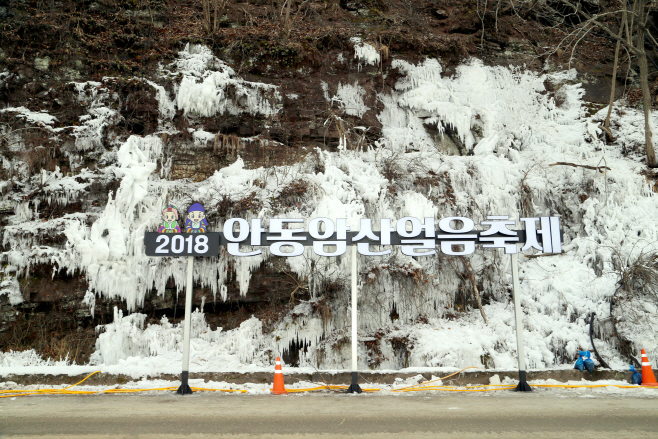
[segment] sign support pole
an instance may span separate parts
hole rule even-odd
[[[185,308],[184,332],[183,349],[182,380],[181,386],[177,389],[177,394],[184,395],[194,393],[188,385],[189,371],[189,360],[190,342],[191,320],[192,295],[193,293],[193,268],[194,256],[188,256],[187,273],[187,278]]]
[[[519,383],[515,390],[518,391],[532,391],[531,387],[527,384],[523,337],[523,331],[522,314],[519,295],[518,255],[518,252],[510,255],[511,259],[513,284],[513,296],[516,330],[519,378]]]
[[[352,245],[351,290],[351,303],[352,307],[351,320],[351,349],[352,363],[351,384],[346,393],[363,393],[358,383],[358,366],[357,345],[358,345],[357,332],[357,254],[358,256],[356,243]]]

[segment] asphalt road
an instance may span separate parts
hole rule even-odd
[[[147,395],[54,396],[9,398],[0,400],[0,437],[78,438],[217,438],[342,438],[349,437],[372,438],[568,438],[572,439],[593,438],[650,438],[658,435],[658,398],[639,398],[571,393],[565,394],[500,392],[495,395],[451,394],[427,396],[408,396],[292,395],[288,396],[204,395],[181,396]]]

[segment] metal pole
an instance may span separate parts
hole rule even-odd
[[[352,371],[351,384],[347,391],[349,393],[361,393],[362,391],[358,383],[358,372],[357,331],[357,253],[357,248],[356,244],[352,244],[352,258],[351,281],[351,303],[352,307],[351,320],[352,329],[351,338],[352,362]]]
[[[193,255],[188,257],[185,309],[183,352],[182,377],[182,385],[178,388],[177,393],[183,395],[193,393],[188,384],[189,372],[189,361],[190,341],[191,319],[192,296],[193,292],[193,265],[194,259]]]
[[[531,389],[527,382],[523,338],[523,331],[522,314],[519,295],[518,255],[518,253],[510,254],[511,258],[513,285],[513,296],[516,330],[519,378],[519,383],[515,390],[518,391],[531,391]]]

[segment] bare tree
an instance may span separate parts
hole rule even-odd
[[[469,259],[464,258],[464,265],[466,269],[468,277],[471,283],[473,289],[473,293],[475,297],[477,305],[485,324],[487,324],[487,318],[482,306],[481,298],[477,287],[475,278],[474,271]]]
[[[281,10],[279,14],[279,19],[281,27],[281,35],[285,40],[289,39],[291,31],[294,25],[297,21],[301,12],[304,10],[308,3],[308,0],[304,0],[299,6],[294,16],[291,13],[292,4],[293,0],[284,0]]]
[[[203,20],[204,30],[209,33],[218,31],[220,21],[223,11],[227,4],[228,0],[202,0],[203,10]]]
[[[589,32],[594,26],[602,30],[612,39],[616,41],[635,57],[640,73],[640,83],[643,99],[643,107],[645,119],[645,146],[648,166],[654,168],[658,167],[652,139],[651,116],[651,98],[648,81],[648,62],[645,50],[645,38],[649,39],[656,45],[656,41],[647,28],[647,23],[653,10],[657,9],[656,1],[639,0],[623,1],[619,10],[614,12],[621,14],[620,30],[617,34],[606,24],[602,22],[603,17],[611,14],[610,12],[595,14],[590,14],[583,10],[580,3],[567,0],[560,0],[562,4],[567,5],[579,16],[586,20],[578,27],[584,32]]]
[[[622,24],[620,27],[615,49],[614,61],[612,78],[611,83],[611,92],[608,111],[604,126],[609,134],[610,140],[612,140],[612,136],[609,129],[610,119],[612,111],[614,101],[616,84],[616,78],[618,66],[619,56],[619,52],[621,41],[623,37],[624,26],[627,24],[627,11],[623,9],[622,16]]]
[[[621,248],[613,248],[611,258],[613,273],[617,275],[617,289],[610,300],[610,309],[612,329],[619,342],[618,348],[623,354],[636,361],[635,357],[637,350],[632,341],[632,335],[639,326],[650,325],[651,319],[656,314],[646,310],[658,305],[658,254],[655,243],[646,245],[639,253],[632,250],[640,243],[636,243],[629,252],[622,252]]]

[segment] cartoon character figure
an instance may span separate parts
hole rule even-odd
[[[181,233],[181,229],[177,221],[179,216],[177,207],[173,205],[168,205],[164,210],[163,208],[162,215],[164,220],[162,225],[158,228],[158,233]]]
[[[208,223],[205,217],[205,210],[202,205],[198,203],[194,203],[194,204],[190,206],[185,224],[185,233],[205,233],[208,228]]]

